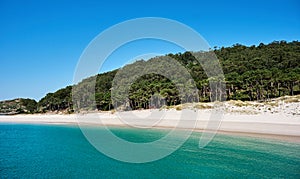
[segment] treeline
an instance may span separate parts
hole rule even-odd
[[[255,48],[255,46],[247,47],[239,44],[235,45],[231,48],[222,48],[215,51],[222,64],[226,80],[228,99],[236,99],[253,101],[254,100],[264,100],[285,95],[294,95],[300,93],[299,85],[300,77],[300,44],[297,40],[289,43],[284,41],[276,41],[267,45],[261,44]]]
[[[85,79],[74,87],[75,91],[74,97],[77,104],[73,104],[72,99],[72,86],[61,89],[54,93],[49,93],[36,104],[36,110],[41,112],[65,110],[72,112],[72,108],[85,109],[112,110],[115,106],[119,107],[135,109],[144,109],[166,105],[175,105],[181,103],[192,101],[196,98],[203,102],[207,102],[211,101],[211,96],[210,81],[213,78],[208,78],[206,73],[200,63],[195,59],[195,53],[190,52],[171,54],[161,57],[156,57],[146,61],[141,60],[126,66],[120,70],[128,69],[126,71],[127,78],[121,78],[122,74],[116,70],[101,74]],[[240,44],[236,44],[231,47],[216,48],[210,52],[198,52],[197,54],[203,56],[203,60],[213,52],[214,52],[219,60],[225,76],[225,78],[217,79],[226,83],[226,100],[232,100],[254,101],[253,100],[261,101],[285,95],[293,95],[300,94],[300,42],[296,41],[291,42],[281,41],[275,41],[267,45],[263,44],[248,47]],[[167,58],[173,58],[183,67],[188,71],[194,82],[186,81],[182,77],[185,73],[181,70],[168,72],[169,69],[177,69],[177,67],[164,64]],[[134,73],[140,69],[148,69],[144,75],[139,77]],[[120,83],[118,86],[127,85],[127,88],[120,88],[116,89],[112,88],[114,82]],[[186,87],[186,92],[184,98],[178,87],[178,83],[182,84],[180,88]],[[190,90],[187,86],[195,85],[198,91]],[[154,70],[149,64],[157,64]],[[121,80],[115,80],[119,76]],[[132,81],[130,85],[127,84]]]

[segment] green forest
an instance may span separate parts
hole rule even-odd
[[[142,60],[137,61],[122,68],[132,73],[127,74],[129,77],[117,82],[124,84],[128,84],[130,80],[134,82],[127,89],[112,89],[114,79],[118,73],[119,69],[104,73],[85,79],[74,86],[68,86],[53,93],[49,93],[36,103],[30,103],[30,110],[32,113],[32,105],[35,104],[35,112],[42,112],[66,110],[73,113],[73,106],[79,109],[96,110],[110,110],[117,106],[129,107],[132,109],[147,109],[153,106],[167,106],[190,102],[197,98],[201,102],[208,102],[212,101],[211,96],[210,81],[215,79],[208,78],[201,64],[197,61],[193,52],[184,52],[186,53],[168,54],[163,57],[156,57],[146,61]],[[219,60],[225,78],[220,78],[226,89],[223,95],[226,100],[259,101],[265,101],[277,97],[288,95],[295,95],[300,94],[300,42],[296,41],[289,42],[283,41],[275,41],[269,44],[262,43],[257,46],[252,46],[248,47],[240,44],[236,44],[230,47],[216,47],[209,52],[196,52],[203,57],[203,60],[213,52]],[[182,76],[186,75],[180,70],[167,72],[167,69],[173,69],[177,67],[166,66],[166,57],[175,59],[189,74],[194,81],[183,81]],[[161,72],[167,75],[161,75],[152,73],[150,68],[145,75],[137,77],[134,72],[147,66],[150,63],[159,63],[159,67],[156,67],[155,72]],[[177,84],[182,82],[182,89],[188,85],[195,86],[197,90],[187,91],[183,99]],[[78,104],[72,104],[72,88],[77,90],[75,97]],[[116,105],[115,101],[121,103]],[[89,101],[96,101],[93,104]],[[125,92],[129,96],[124,96]],[[112,98],[113,90],[115,93]]]

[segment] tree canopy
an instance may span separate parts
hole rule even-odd
[[[108,110],[112,109],[117,105],[126,108],[136,109],[158,107],[165,105],[174,105],[186,102],[195,98],[199,98],[199,101],[206,102],[211,101],[211,95],[210,82],[217,79],[217,77],[209,78],[200,63],[196,60],[194,52],[184,52],[186,53],[171,54],[161,57],[156,57],[146,61],[140,60],[126,66],[120,69],[104,73],[85,79],[74,86],[69,86],[53,93],[49,93],[37,103],[37,109],[42,112],[51,111],[66,110],[71,111],[74,105],[86,110]],[[283,41],[275,41],[269,44],[262,44],[248,47],[240,44],[236,44],[231,47],[226,47],[216,48],[208,52],[197,52],[204,59],[214,52],[218,59],[225,75],[225,79],[221,79],[226,85],[226,100],[244,100],[252,101],[255,100],[260,101],[285,95],[293,95],[300,94],[300,42],[296,41],[289,42]],[[180,82],[182,73],[170,72],[167,76],[153,73],[148,69],[149,73],[134,79],[133,83],[126,89],[129,96],[125,99],[121,88],[117,90],[112,88],[115,78],[119,70],[128,69],[128,78],[117,82],[126,84],[128,80],[135,77],[135,72],[151,63],[159,61],[163,61],[165,57],[173,58],[187,70],[192,78],[197,88],[197,95],[194,90],[188,92],[189,95],[183,99],[180,95],[177,83],[182,83],[183,87],[189,86],[188,82]],[[168,66],[160,62],[156,70],[158,72],[168,71]],[[73,104],[72,99],[72,90],[75,86],[77,91],[76,94],[78,98],[78,104]],[[29,111],[32,111],[34,104],[28,103]],[[117,93],[113,96],[118,100],[111,99],[112,90]],[[114,101],[120,101],[124,104],[114,104]],[[95,101],[94,105],[88,101]]]

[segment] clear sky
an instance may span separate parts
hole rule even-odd
[[[79,58],[84,49],[93,38],[101,32],[113,25],[129,19],[143,17],[160,17],[173,19],[185,24],[194,29],[204,37],[212,47],[217,46],[230,46],[237,43],[248,45],[257,45],[261,42],[269,43],[275,40],[300,40],[300,1],[284,0],[262,0],[232,1],[228,0],[220,1],[216,0],[210,1],[197,0],[193,1],[159,0],[144,1],[140,0],[130,1],[101,0],[97,1],[73,1],[53,0],[49,1],[31,0],[0,0],[0,86],[0,100],[26,97],[38,100],[49,92],[53,92],[60,88],[72,84],[74,71]],[[158,48],[157,42],[150,42],[145,46],[138,43],[134,47],[123,48],[113,61],[107,62],[103,71],[111,70],[123,65],[123,61],[117,59],[121,57],[130,59],[134,57],[129,50],[147,53],[175,53],[179,51],[178,47],[169,46],[165,48]],[[161,46],[165,44],[159,42]]]

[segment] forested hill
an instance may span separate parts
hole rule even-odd
[[[216,48],[213,50],[220,61],[225,76],[227,99],[250,101],[258,100],[259,101],[286,95],[293,95],[300,94],[300,42],[296,41],[291,42],[279,41],[275,41],[267,45],[263,44],[248,47],[240,44],[236,44],[231,47]],[[129,106],[134,109],[147,108],[151,107],[149,103],[150,97],[157,93],[165,99],[165,103],[160,105],[175,105],[181,102],[179,96],[178,92],[171,80],[160,75],[148,74],[140,78],[131,86],[129,96]],[[210,96],[209,81],[201,66],[190,52],[165,55],[175,59],[189,71],[196,84],[200,101],[206,102],[210,101]],[[79,83],[77,87],[82,90],[82,95],[84,95],[84,90],[96,77],[95,98],[97,103],[96,108],[100,110],[109,110],[113,108],[111,100],[111,95],[110,91],[113,80],[118,70],[112,71],[88,78]],[[71,95],[72,87],[68,86],[53,93],[49,93],[37,103],[37,111],[41,112],[65,110],[66,111],[71,111],[73,105]],[[134,65],[138,67],[143,66],[150,61],[164,60],[158,57],[147,61],[137,61]],[[81,105],[86,101],[80,101]],[[88,95],[86,99],[92,97]]]

